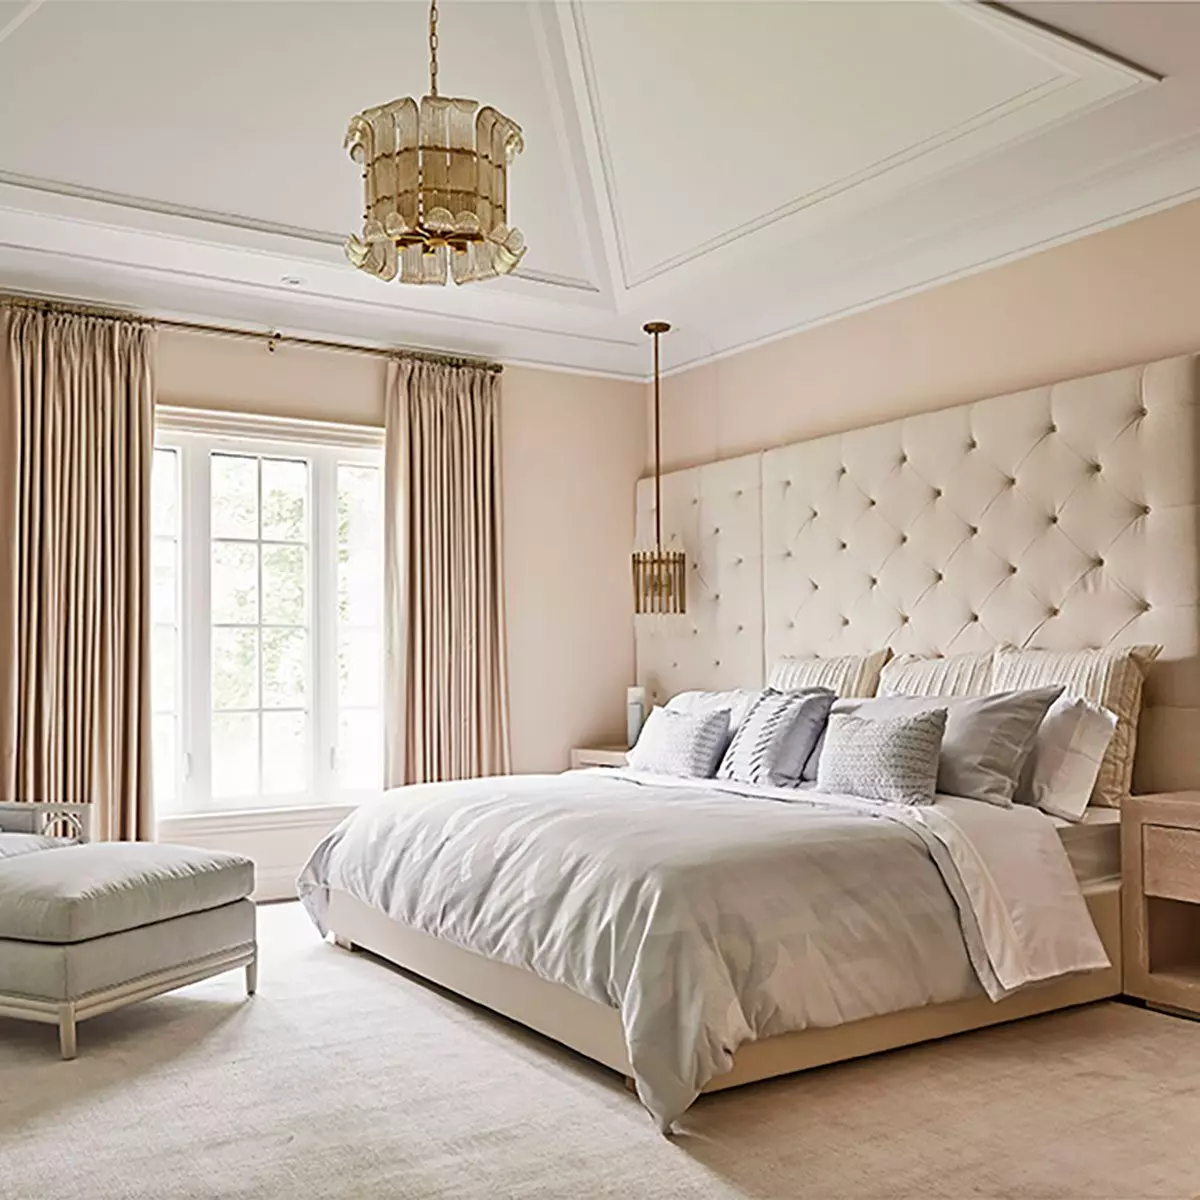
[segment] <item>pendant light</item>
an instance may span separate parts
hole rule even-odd
[[[686,595],[685,556],[683,551],[664,550],[662,544],[660,370],[659,337],[671,329],[667,322],[648,322],[643,329],[653,340],[654,397],[654,481],[655,549],[634,552],[632,558],[635,610],[639,614],[683,614],[686,610]]]

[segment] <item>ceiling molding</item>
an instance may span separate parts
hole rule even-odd
[[[31,0],[12,17],[0,30],[0,43],[2,43],[19,29],[43,4],[45,0]]]

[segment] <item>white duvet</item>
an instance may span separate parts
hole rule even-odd
[[[600,770],[552,776],[521,776],[400,788],[353,813],[318,846],[299,878],[300,897],[324,934],[329,889],[341,889],[402,922],[483,955],[523,968],[619,1010],[640,1098],[665,1131],[711,1078],[730,1070],[735,1049],[745,1041],[963,998],[984,989],[994,1000],[1036,981],[1109,965],[1054,826],[1041,812],[945,797],[921,809],[814,793]]]

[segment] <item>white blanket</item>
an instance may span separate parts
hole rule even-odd
[[[402,788],[354,812],[318,846],[299,878],[300,897],[324,934],[329,889],[342,889],[399,921],[483,955],[521,967],[619,1010],[639,1095],[664,1130],[688,1107],[708,1080],[730,1069],[736,1048],[745,1041],[809,1027],[828,1026],[977,994],[981,985],[994,1000],[1032,982],[1109,964],[1051,820],[1030,807],[1007,810],[949,797],[928,808],[910,808],[813,793],[601,770],[554,776],[522,776]]]

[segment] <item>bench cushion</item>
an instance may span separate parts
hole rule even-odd
[[[92,843],[69,846],[0,860],[0,938],[62,944],[79,942],[222,906],[247,897],[254,888],[253,862],[236,855],[188,847],[145,843]]]

